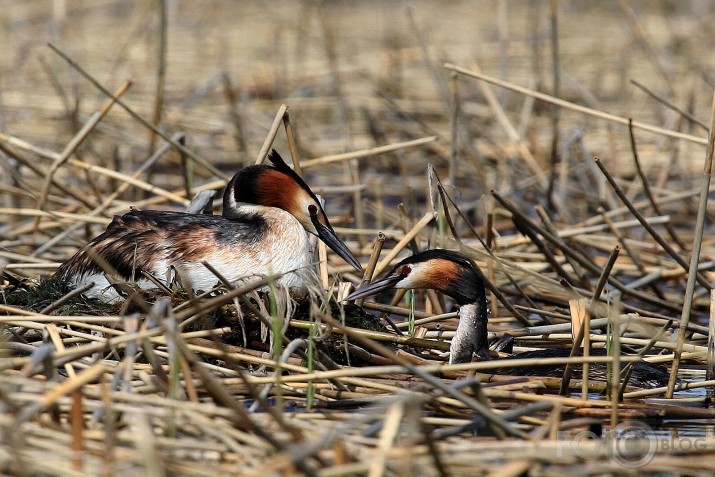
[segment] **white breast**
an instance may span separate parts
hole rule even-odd
[[[255,206],[251,206],[262,209],[262,216],[269,222],[268,231],[262,239],[255,243],[246,243],[230,253],[218,251],[204,258],[232,284],[253,278],[260,278],[271,275],[283,275],[276,281],[279,285],[291,288],[305,289],[305,286],[299,272],[309,266],[314,261],[307,234],[301,224],[290,214],[280,209]],[[176,267],[180,273],[191,278],[191,287],[196,290],[207,290],[217,283],[216,276],[200,262],[188,262]]]

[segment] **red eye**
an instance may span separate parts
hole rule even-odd
[[[408,276],[411,272],[412,270],[410,266],[404,265],[401,270],[401,275],[406,276]]]
[[[313,215],[317,215],[318,210],[316,206],[312,204],[311,203],[308,207],[308,211],[311,216]]]

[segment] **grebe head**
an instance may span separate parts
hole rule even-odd
[[[475,352],[482,360],[490,359],[488,343],[486,293],[484,283],[475,266],[468,258],[456,252],[435,249],[425,251],[406,258],[399,263],[383,278],[352,293],[345,299],[353,300],[370,296],[382,291],[394,288],[412,289],[417,288],[427,288],[434,289],[452,297],[459,306],[459,324],[450,344],[450,363],[470,362]]]
[[[298,220],[306,231],[320,238],[323,242],[357,270],[362,271],[360,263],[338,237],[332,227],[317,197],[303,180],[284,161],[276,151],[272,150],[267,157],[273,165],[255,165],[247,167],[236,173],[226,188],[223,200],[223,216],[230,219],[238,213],[241,204],[252,204],[279,208],[288,212]]]
[[[433,249],[418,253],[406,258],[400,262],[383,278],[355,291],[347,297],[347,301],[370,296],[386,290],[397,288],[402,289],[434,289],[452,297],[459,306],[476,302],[486,295],[483,282],[477,273],[471,261],[461,254],[453,251],[437,249]]]

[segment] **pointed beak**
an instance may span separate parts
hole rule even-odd
[[[355,291],[345,298],[348,302],[354,300],[371,296],[384,291],[392,289],[403,277],[397,276],[389,276],[378,280]]]
[[[312,216],[311,218],[317,232],[318,237],[330,248],[359,272],[363,272],[363,268],[357,259],[353,255],[348,248],[337,236],[332,228],[321,223],[316,216]]]

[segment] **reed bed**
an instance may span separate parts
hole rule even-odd
[[[703,51],[715,11],[701,4],[615,2],[593,6],[581,2],[393,5],[298,2],[216,4],[205,11],[193,4],[161,2],[132,5],[109,1],[16,5],[6,9],[1,35],[15,38],[11,56],[0,57],[0,218],[0,424],[0,471],[12,475],[436,475],[598,475],[635,473],[708,475],[715,463],[711,394],[715,380],[714,244],[708,203],[713,149],[712,66]],[[291,313],[276,312],[254,292],[272,277],[195,296],[192,290],[165,290],[111,305],[94,302],[49,277],[59,264],[129,207],[219,211],[221,190],[236,169],[263,160],[272,146],[292,158],[294,167],[325,200],[332,224],[367,268],[363,277],[318,245],[320,288]],[[447,365],[447,351],[458,320],[451,301],[435,292],[395,293],[349,304],[340,301],[352,288],[384,273],[401,258],[425,248],[457,249],[479,264],[489,288],[492,360]],[[644,384],[635,377],[649,364],[662,373],[660,384]]]

